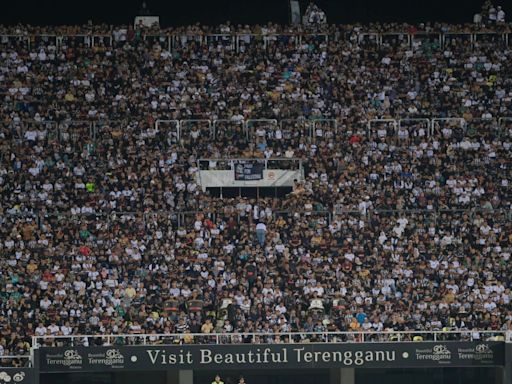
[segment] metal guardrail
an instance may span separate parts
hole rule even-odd
[[[155,121],[154,129],[168,145],[178,144],[183,137],[184,131],[189,125],[204,124],[211,138],[216,138],[221,130],[221,125],[227,125],[239,127],[248,140],[254,133],[254,124],[262,124],[267,129],[272,128],[281,130],[286,140],[286,132],[296,129],[301,130],[303,135],[312,138],[316,127],[332,131],[335,136],[345,133],[340,131],[341,122],[335,119],[310,119],[300,118],[294,119],[286,118],[281,120],[271,119],[252,119],[235,121],[228,119],[175,120],[162,118]],[[27,119],[17,123],[10,123],[18,140],[23,140],[28,126],[45,128],[48,139],[56,139],[60,141],[74,141],[82,143],[82,137],[95,142],[99,141],[105,127],[124,125],[128,125],[128,121],[106,120],[68,120],[57,123],[50,120],[37,122]],[[417,129],[421,126],[427,129],[427,136],[440,135],[440,127],[445,125],[459,128],[465,132],[467,126],[475,121],[486,122],[486,119],[475,119],[468,121],[460,117],[444,118],[435,117],[431,118],[405,118],[379,119],[362,119],[358,121],[365,126],[367,134],[371,136],[372,126],[386,124],[392,127],[393,134],[398,137],[400,129]],[[503,133],[504,127],[512,127],[512,117],[503,116],[492,119],[489,123],[494,122],[499,132]],[[52,128],[59,132],[49,132]]]
[[[200,171],[201,169],[201,164],[207,163],[209,166],[210,162],[222,163],[225,163],[227,168],[224,168],[227,170],[234,170],[235,166],[237,162],[259,162],[264,164],[264,170],[273,169],[280,169],[282,168],[272,166],[273,162],[285,162],[288,164],[293,163],[291,164],[297,163],[298,165],[297,169],[302,170],[302,158],[287,158],[283,157],[275,158],[270,158],[202,158],[197,160]],[[216,170],[224,169],[217,167]]]
[[[32,344],[28,355],[0,356],[0,367],[10,367],[14,361],[27,361],[22,365],[30,367],[34,364],[35,350],[42,347],[73,347],[137,345],[178,345],[182,344],[205,345],[260,344],[342,343],[365,343],[438,342],[467,341],[493,341],[512,342],[512,331],[462,330],[452,331],[402,331],[387,330],[383,331],[323,332],[293,332],[271,333],[256,332],[244,333],[184,333],[162,334],[145,334],[75,335],[63,336],[59,335],[51,336],[33,336],[31,340]]]
[[[499,41],[505,46],[509,46],[511,31],[487,31],[453,32],[400,31],[378,32],[371,31],[355,32],[338,31],[323,33],[306,33],[302,32],[288,33],[258,33],[246,32],[224,33],[170,33],[164,32],[156,33],[142,33],[141,39],[145,41],[160,45],[170,51],[189,44],[208,45],[215,44],[224,46],[232,50],[239,51],[243,45],[255,42],[261,43],[265,50],[272,41],[291,43],[299,47],[306,41],[313,40],[324,43],[344,41],[351,43],[364,44],[389,45],[391,36],[391,43],[398,42],[412,48],[420,46],[424,42],[435,42],[439,48],[443,48],[452,41],[468,41],[472,48],[481,42],[483,37],[493,37],[495,41]],[[3,44],[13,42],[26,45],[29,50],[41,44],[51,44],[60,50],[72,44],[80,44],[87,47],[105,47],[131,42],[126,40],[116,40],[112,32],[105,34],[98,34],[94,33],[86,34],[0,34],[0,40]]]
[[[309,215],[313,216],[324,215],[329,218],[329,224],[334,217],[351,216],[357,217],[362,220],[368,220],[375,215],[383,216],[396,215],[414,216],[427,215],[436,223],[442,214],[468,214],[472,219],[478,214],[487,214],[492,215],[495,219],[503,218],[503,222],[507,222],[512,221],[512,211],[504,208],[496,209],[488,209],[480,207],[473,207],[465,209],[404,209],[400,210],[396,209],[381,209],[377,208],[368,210],[364,213],[360,211],[352,209],[345,209],[341,204],[335,204],[332,210],[316,210],[308,211],[292,209],[284,210],[279,209],[272,211],[275,216],[282,215]],[[118,218],[129,217],[137,217],[141,215],[140,212],[111,211],[113,212],[101,212],[74,214],[67,212],[30,212],[14,213],[4,212],[2,216],[13,219],[32,218],[39,226],[42,221],[51,219],[80,220],[80,218],[96,218],[103,217],[105,221],[110,222]],[[148,229],[148,218],[156,219],[165,217],[173,222],[180,228],[186,222],[184,217],[190,217],[199,214],[206,214],[216,218],[218,214],[223,214],[223,210],[219,211],[209,209],[200,211],[175,211],[169,210],[147,211],[142,214],[142,218],[146,229]],[[242,217],[238,215],[238,222]]]
[[[512,331],[484,331],[480,330],[454,331],[396,331],[391,330],[378,332],[365,331],[347,332],[299,332],[265,333],[258,332],[246,333],[188,333],[154,334],[84,335],[56,336],[33,336],[32,341],[32,348],[38,348],[44,346],[61,346],[124,345],[170,345],[181,344],[216,345],[250,343],[286,343],[290,344],[315,342],[320,343],[349,343],[382,342],[395,343],[399,342],[454,341],[497,341],[512,342]]]

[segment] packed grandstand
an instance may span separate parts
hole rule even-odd
[[[0,356],[28,354],[33,335],[49,346],[67,342],[54,336],[183,334],[174,341],[192,343],[213,334],[248,334],[225,342],[284,342],[291,332],[299,332],[298,341],[310,341],[335,331],[424,331],[445,330],[480,331],[512,330],[510,247],[512,240],[510,195],[512,128],[512,51],[508,43],[510,25],[385,24],[299,27],[270,25],[251,27],[226,24],[216,27],[194,26],[164,30],[101,26],[67,27],[0,27],[0,82],[1,104],[0,201]],[[233,158],[301,159],[305,178],[286,197],[220,197],[211,195],[198,184],[199,159],[211,158],[210,170]],[[98,343],[133,342],[137,339],[99,339]]]

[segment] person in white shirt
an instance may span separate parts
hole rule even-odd
[[[498,5],[497,10],[496,21],[499,23],[504,23],[505,21],[505,13],[500,5],[499,7]]]
[[[267,228],[264,222],[259,222],[256,226],[256,233],[257,239],[260,245],[264,247]]]
[[[489,10],[489,13],[488,18],[490,23],[492,24],[496,23],[497,19],[497,12],[496,8],[492,5]]]
[[[46,335],[47,330],[46,327],[43,326],[43,324],[39,324],[36,328],[35,330],[35,334],[38,336],[42,336]]]

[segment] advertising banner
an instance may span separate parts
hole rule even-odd
[[[366,343],[331,343],[202,345],[80,347],[58,348],[40,348],[39,353],[40,372],[53,372],[122,370],[221,369],[250,369],[259,368],[271,369],[336,368],[348,367],[359,368],[420,368],[482,366],[502,366],[504,362],[504,342],[452,342]]]
[[[251,181],[252,180],[263,180],[263,172],[265,168],[264,163],[256,161],[249,162],[248,160],[243,162],[237,162],[235,165],[235,180]]]

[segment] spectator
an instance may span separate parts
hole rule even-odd
[[[262,221],[260,221],[256,226],[256,234],[258,242],[262,248],[265,244],[265,240],[267,232],[267,228],[266,224]]]
[[[497,12],[496,19],[497,23],[505,23],[505,13],[501,6],[497,6]]]

